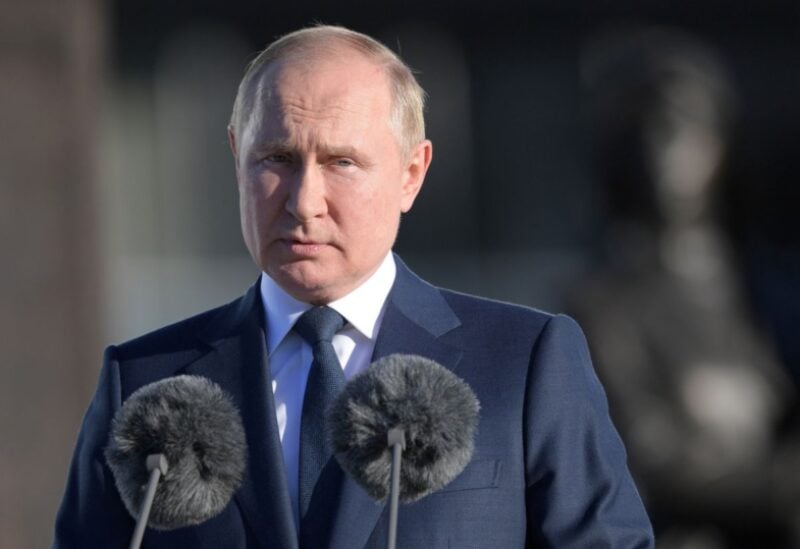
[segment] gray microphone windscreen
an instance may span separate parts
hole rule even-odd
[[[478,399],[466,382],[436,362],[420,356],[395,354],[378,360],[350,381],[328,410],[327,433],[339,463],[375,500],[383,501],[388,493],[391,471],[391,450],[387,444],[387,432],[394,427],[402,427],[405,432],[406,443],[400,477],[400,499],[404,502],[413,502],[442,487],[452,480],[465,468],[472,456],[479,405]]]
[[[238,411],[227,394],[217,385],[203,377],[183,375],[164,379],[139,388],[123,404],[114,417],[109,443],[105,454],[124,504],[133,517],[137,519],[149,475],[145,462],[149,454],[163,453],[168,461],[168,469],[156,491],[148,525],[157,529],[171,529],[198,524],[220,513],[241,484],[246,463],[246,446],[245,433]]]

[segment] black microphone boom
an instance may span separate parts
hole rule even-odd
[[[124,504],[134,518],[138,518],[145,495],[144,487],[148,482],[147,456],[162,453],[169,465],[155,494],[148,525],[156,529],[171,529],[198,524],[220,513],[241,483],[246,463],[246,439],[240,416],[229,396],[217,385],[203,377],[185,375],[164,379],[140,388],[129,397],[114,417],[110,439],[105,454]]]
[[[400,499],[406,503],[415,501],[441,488],[455,478],[469,462],[472,456],[479,404],[475,394],[463,380],[436,362],[420,356],[395,354],[379,360],[349,382],[328,410],[328,436],[340,465],[376,500],[385,501],[389,490],[393,452],[387,443],[388,432],[394,428],[401,428],[406,436],[400,477]]]

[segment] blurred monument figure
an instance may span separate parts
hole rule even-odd
[[[798,505],[792,473],[784,473],[782,442],[779,427],[794,399],[792,386],[750,314],[725,226],[719,194],[738,101],[724,67],[707,47],[686,35],[661,28],[605,36],[591,44],[584,55],[583,75],[591,91],[598,178],[604,190],[609,220],[599,267],[570,295],[571,311],[584,326],[617,423],[626,441],[630,463],[648,506],[661,548],[790,547],[798,542],[789,534]]]

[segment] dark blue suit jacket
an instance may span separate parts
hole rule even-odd
[[[572,547],[645,548],[653,545],[650,523],[627,468],[624,448],[609,418],[605,396],[593,370],[582,332],[572,319],[434,288],[415,276],[398,259],[398,272],[375,348],[374,359],[394,353],[418,354],[438,361],[466,381],[478,395],[481,407],[474,457],[463,473],[444,489],[400,509],[398,548],[473,548]],[[333,459],[325,466],[297,540],[286,484],[267,359],[258,284],[232,303],[107,350],[97,390],[84,420],[70,470],[66,492],[57,519],[54,548],[126,548],[135,524],[123,506],[103,454],[113,414],[133,391],[148,383],[177,374],[205,375],[231,394],[242,414],[250,452],[244,483],[222,514],[198,526],[168,532],[146,531],[144,548],[383,548],[389,515],[344,474]]]

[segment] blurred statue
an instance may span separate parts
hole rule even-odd
[[[650,29],[599,41],[588,50],[583,75],[592,90],[596,158],[610,218],[601,265],[571,296],[572,312],[585,328],[618,425],[627,444],[631,467],[643,492],[662,547],[706,548],[791,546],[787,525],[798,508],[795,489],[776,490],[776,483],[798,483],[781,477],[781,465],[775,459],[778,427],[794,397],[791,384],[750,315],[724,224],[718,192],[736,111],[736,97],[723,67],[707,48],[684,34]]]

